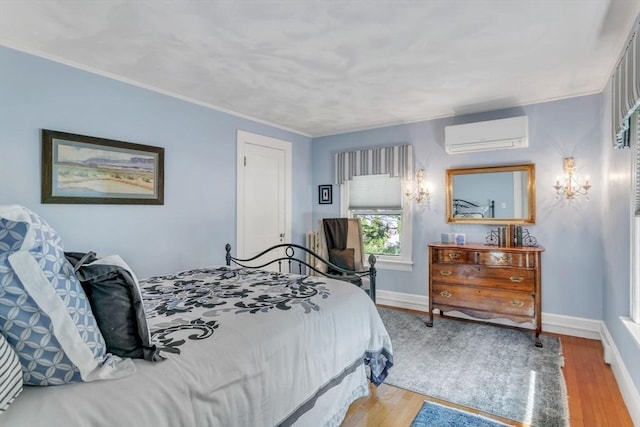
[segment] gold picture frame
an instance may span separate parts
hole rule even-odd
[[[483,167],[475,167],[447,169],[446,174],[446,218],[448,223],[487,224],[491,225],[498,224],[519,224],[524,225],[535,224],[536,211],[535,180],[535,165],[531,163],[510,165],[498,165]],[[476,206],[490,209],[491,214],[466,215],[457,215],[456,205],[460,202],[464,202],[471,206]],[[461,193],[456,184],[460,178],[473,182],[475,186],[482,189],[482,196],[474,191]],[[510,191],[513,196],[509,202],[503,204],[501,199],[491,195],[487,196],[486,191],[490,194],[499,187],[504,187]],[[490,185],[486,184],[486,178],[501,179],[503,175],[514,177],[508,183],[504,182],[499,186],[494,183]],[[495,214],[494,210],[498,211],[503,207],[509,207],[510,203],[514,209],[514,215],[507,215]],[[466,207],[468,211],[473,211],[474,207]]]

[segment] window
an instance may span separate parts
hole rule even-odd
[[[633,219],[632,230],[632,249],[631,253],[633,258],[632,259],[631,295],[631,319],[635,324],[640,324],[640,264],[639,260],[640,254],[640,215],[635,215]]]
[[[387,256],[401,256],[402,252],[402,248],[400,240],[402,219],[402,211],[390,211],[380,210],[378,211],[352,211],[352,216],[361,219],[363,234],[364,247],[365,253],[370,254]]]
[[[391,177],[387,175],[366,175],[354,177],[342,185],[341,196],[342,216],[361,218],[363,233],[363,241],[366,254],[374,254],[377,258],[377,265],[382,268],[405,270],[411,270],[411,227],[412,219],[410,205],[404,201],[401,177]]]
[[[631,277],[631,320],[637,324],[640,324],[640,113],[636,110],[630,121],[630,132],[631,146],[634,151],[633,170],[633,188],[635,189],[632,202],[634,212],[632,213],[631,258],[631,264],[632,268]]]
[[[633,189],[632,199],[631,226],[631,249],[630,253],[631,259],[630,302],[630,318],[625,317],[621,317],[622,321],[636,341],[640,346],[640,122],[640,115],[637,111],[631,118],[630,123],[629,134],[630,146],[633,151],[632,169]]]

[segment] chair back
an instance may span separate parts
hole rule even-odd
[[[358,218],[348,218],[347,237],[347,241],[346,248],[354,248],[354,266],[356,271],[362,271],[368,268],[365,259],[361,220]],[[319,255],[328,260],[329,258],[329,254],[326,237],[323,224],[323,219],[319,219],[319,223],[318,232],[320,236],[319,249]],[[319,264],[315,266],[325,273],[328,266]]]
[[[365,255],[361,220],[358,218],[348,218],[346,248],[353,248],[354,252],[354,270],[361,271],[369,270],[369,264],[365,262]],[[314,248],[323,259],[329,260],[329,254],[326,235],[324,227],[323,219],[320,219],[318,229],[318,239],[312,238],[318,248]],[[375,277],[362,277],[359,286],[368,293],[374,304],[376,300]],[[323,273],[327,273],[329,267],[324,263],[316,260],[314,267]]]

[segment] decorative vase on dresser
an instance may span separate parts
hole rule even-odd
[[[458,311],[477,319],[508,319],[517,323],[531,323],[535,328],[535,345],[542,348],[542,343],[539,337],[541,330],[541,253],[545,250],[541,247],[501,247],[482,244],[472,244],[458,245],[447,243],[431,243],[429,247],[429,319],[427,326],[433,326],[433,310],[438,308],[441,314],[448,311]]]

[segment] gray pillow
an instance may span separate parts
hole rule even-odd
[[[99,328],[104,338],[108,352],[122,357],[135,358],[143,358],[147,360],[154,361],[162,359],[156,348],[152,343],[141,296],[135,276],[126,263],[118,256],[111,256],[98,259],[93,252],[87,254],[81,253],[65,253],[68,260],[75,266],[76,274],[88,298]]]

